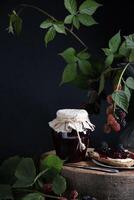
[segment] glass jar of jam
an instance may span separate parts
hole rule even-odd
[[[89,145],[89,136],[90,132],[94,130],[94,125],[90,122],[87,111],[82,109],[62,109],[57,111],[57,115],[56,117],[53,121],[49,122],[49,126],[53,129],[52,135],[53,135],[54,146],[56,151],[56,154],[62,159],[63,159],[68,162],[76,162],[81,161],[85,159],[86,151]]]

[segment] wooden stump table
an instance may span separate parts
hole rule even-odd
[[[116,173],[112,174],[110,173],[92,170],[80,169],[77,168],[64,166],[62,173],[62,175],[68,179],[69,183],[71,189],[75,189],[79,191],[81,193],[85,195],[90,195],[94,196],[99,200],[134,200],[134,171],[129,171],[129,170]]]
[[[86,195],[90,195],[95,197],[99,200],[134,200],[134,170],[124,170],[120,171],[117,173],[110,173],[93,170],[85,169],[81,169],[74,167],[63,166],[62,174],[66,179],[67,177],[69,188],[70,190],[74,189],[78,190],[81,194]],[[96,165],[91,162],[78,162],[80,163],[76,163],[76,167],[78,164],[80,165],[87,166],[85,165],[92,166]],[[49,153],[50,154],[53,152]]]

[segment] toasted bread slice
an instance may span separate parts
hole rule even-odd
[[[127,168],[134,166],[134,159],[130,158],[121,159],[119,158],[111,158],[107,156],[105,157],[106,156],[102,156],[92,148],[90,149],[88,149],[88,153],[90,157],[91,158],[103,163],[109,165],[117,167],[129,167]]]

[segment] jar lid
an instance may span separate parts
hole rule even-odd
[[[76,121],[80,121],[78,122],[82,121],[80,122],[85,121],[86,121],[88,117],[88,114],[86,110],[82,109],[61,109],[59,110],[58,110],[56,114],[57,116],[57,118],[65,119],[67,120],[74,119]]]

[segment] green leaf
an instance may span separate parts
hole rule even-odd
[[[7,199],[13,200],[14,199],[13,196],[11,188],[11,186],[9,185],[0,184],[0,200],[9,200]]]
[[[125,85],[124,90],[125,93],[128,99],[128,103],[130,100],[131,96],[131,92],[129,88]]]
[[[75,56],[76,54],[76,52],[74,48],[69,48],[64,51],[65,52],[60,53],[60,54],[64,59],[67,63],[73,63],[77,61],[77,57]]]
[[[73,24],[76,29],[79,29],[80,28],[80,24],[78,16],[74,16],[73,19]]]
[[[23,158],[19,164],[18,165],[16,170],[15,175],[17,179],[17,180],[13,186],[14,187],[27,187],[31,186],[34,182],[34,180],[36,176],[36,170],[33,160],[30,158]]]
[[[116,104],[117,105],[126,112],[128,112],[128,108],[129,104],[128,98],[125,92],[123,91],[116,91],[112,94],[112,98]]]
[[[48,19],[44,21],[40,24],[40,28],[45,29],[46,29],[52,26],[53,24],[52,20],[50,19]]]
[[[129,34],[131,35],[125,36],[126,42],[126,44],[127,48],[132,49],[134,48],[134,34]]]
[[[98,94],[99,96],[104,89],[105,83],[105,77],[103,73],[102,74],[100,78],[100,80],[99,87]]]
[[[124,41],[121,45],[119,49],[119,55],[127,57],[129,56],[130,51],[127,47],[126,45],[126,41]]]
[[[91,73],[91,65],[89,61],[85,60],[80,60],[78,61],[79,67],[80,69],[83,74],[88,75]]]
[[[121,38],[120,31],[112,37],[109,42],[109,47],[113,53],[117,52],[118,49],[121,42]]]
[[[21,33],[22,29],[22,19],[18,16],[17,15],[16,20],[14,23],[14,29],[17,35],[19,35]]]
[[[61,85],[63,83],[67,83],[72,81],[76,78],[77,74],[77,64],[75,63],[71,63],[73,64],[68,64],[65,68],[62,76],[62,80]]]
[[[53,169],[51,168],[55,169],[57,169],[55,170],[59,172],[57,173],[60,173],[62,169],[63,165],[63,162],[58,156],[54,155],[50,155],[48,156],[44,159],[41,161],[41,167],[43,170],[46,169]]]
[[[80,6],[79,9],[80,13],[84,14],[93,15],[97,9],[101,6],[102,6],[102,5],[93,0],[88,0],[84,1]]]
[[[54,22],[54,27],[57,32],[62,34],[66,34],[65,27],[63,23],[64,22],[56,22],[55,24]]]
[[[105,63],[106,67],[111,66],[112,63],[114,59],[114,55],[112,54],[111,54],[108,56],[107,57],[105,61]]]
[[[73,20],[74,15],[70,15],[66,16],[66,17],[64,21],[65,24],[71,24]]]
[[[132,77],[128,77],[125,83],[127,87],[134,90],[134,78]]]
[[[64,0],[64,4],[66,9],[72,14],[76,14],[77,10],[77,4],[76,0]]]
[[[66,188],[66,182],[65,178],[60,175],[58,175],[54,178],[53,183],[53,184],[52,188],[54,193],[58,195],[60,195],[65,192]]]
[[[22,20],[17,14],[14,9],[12,13],[9,17],[9,23],[8,32],[14,34],[14,32],[18,35],[19,35],[22,29]]]
[[[45,200],[44,196],[43,196],[39,193],[31,193],[27,194],[24,198],[23,196],[22,200]]]
[[[15,157],[10,157],[10,158],[4,161],[0,167],[0,182],[6,184],[12,184],[16,178],[15,178],[14,174],[18,165],[21,160],[21,158],[17,156],[13,156]]]
[[[49,28],[49,29],[46,34],[44,39],[45,41],[46,47],[47,45],[47,44],[55,38],[56,34],[56,29],[55,31],[54,27],[53,27]]]
[[[112,53],[111,49],[106,48],[102,48],[102,49],[106,56],[108,56],[112,54]]]
[[[92,16],[90,16],[86,14],[79,14],[78,16],[79,20],[81,23],[82,24],[86,26],[91,26],[95,24],[97,24],[97,23]]]
[[[88,77],[82,74],[77,74],[76,78],[71,82],[71,84],[81,89],[87,89],[85,90],[89,89],[88,79],[90,79]]]
[[[90,54],[84,51],[82,51],[78,53],[77,56],[79,59],[86,60],[90,58]]]
[[[129,56],[129,62],[134,62],[134,49],[132,49]]]

